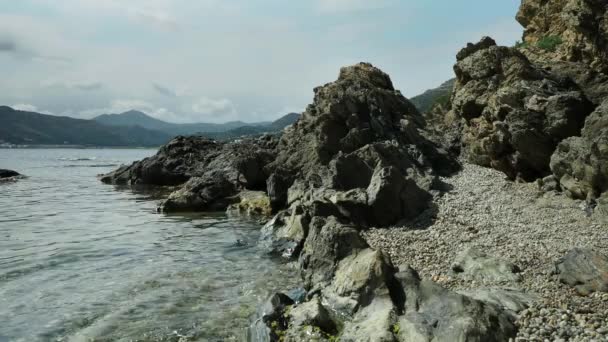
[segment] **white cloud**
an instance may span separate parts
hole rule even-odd
[[[92,91],[101,89],[103,87],[103,83],[98,81],[61,81],[48,80],[40,82],[40,86],[50,88],[57,87],[72,90]]]
[[[205,116],[220,115],[233,115],[237,112],[233,104],[230,100],[224,98],[220,99],[213,99],[205,97],[201,97],[192,104],[191,109],[193,112],[201,114]]]
[[[22,103],[20,104],[16,104],[11,106],[13,109],[21,111],[34,112],[52,115],[53,113],[43,110],[39,110],[37,106],[30,104],[26,104]]]

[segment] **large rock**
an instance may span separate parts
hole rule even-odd
[[[555,265],[558,276],[560,281],[571,286],[575,287],[578,292],[582,295],[587,295],[593,292],[601,291],[602,292],[608,292],[608,257],[604,255],[589,249],[575,248],[569,252],[562,258],[557,261]]]
[[[560,143],[551,159],[551,170],[559,181],[562,188],[572,197],[581,199],[596,198],[608,190],[608,99],[587,118],[581,137],[574,137],[567,139]]]
[[[533,64],[518,49],[497,46],[491,38],[486,37],[476,44],[470,44],[457,55],[457,63],[454,68],[457,78],[452,100],[452,111],[456,117],[462,118],[464,125],[462,140],[462,154],[473,163],[503,171],[508,177],[532,180],[548,175],[550,157],[559,142],[569,137],[579,135],[585,119],[593,110],[593,105],[570,79],[555,75]]]
[[[394,329],[400,341],[443,341],[447,342],[460,341],[507,341],[515,336],[517,332],[513,315],[493,304],[480,301],[448,290],[430,281],[421,280],[416,272],[404,265],[396,276],[403,289],[403,306],[404,314],[398,318],[398,323]]]
[[[277,159],[267,167],[273,174],[267,184],[273,203],[287,206],[298,200],[306,205],[313,201],[326,201],[331,198],[342,214],[352,221],[362,224],[383,226],[395,223],[401,219],[413,218],[428,206],[430,198],[428,191],[435,184],[433,180],[437,174],[448,174],[459,168],[456,162],[419,132],[425,125],[423,118],[414,106],[394,88],[388,75],[369,64],[361,63],[353,66],[342,68],[338,80],[315,89],[315,97],[298,122],[286,130],[279,143]],[[381,205],[385,214],[377,211]]]
[[[24,178],[24,176],[17,172],[12,170],[2,169],[0,169],[0,182],[6,181],[10,182],[21,178]]]
[[[137,184],[154,185],[178,185],[186,182],[192,177],[202,175],[204,167],[217,156],[223,145],[218,142],[204,138],[198,137],[187,137],[179,136],[160,148],[156,155],[136,162],[128,166],[123,166],[116,170],[100,177],[101,181],[105,183],[112,184],[137,185]]]
[[[516,18],[525,30],[523,38],[530,50],[542,60],[548,59],[562,61],[579,62],[599,71],[608,72],[608,3],[603,0],[523,0]]]
[[[452,270],[459,276],[469,280],[474,280],[485,283],[512,283],[521,281],[520,269],[514,264],[509,261],[505,260],[489,255],[481,249],[476,247],[472,247],[459,254],[452,265]]]

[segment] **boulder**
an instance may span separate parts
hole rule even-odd
[[[394,329],[399,341],[450,341],[506,341],[516,336],[517,329],[514,323],[515,318],[511,314],[495,305],[477,300],[448,290],[430,281],[420,279],[417,272],[406,266],[402,266],[396,277],[403,289],[403,302],[404,313],[400,316]]]
[[[452,265],[452,269],[457,275],[466,279],[479,281],[485,283],[512,283],[521,281],[520,270],[514,263],[494,257],[488,254],[480,248],[472,247],[459,254]]]
[[[296,306],[291,309],[288,314],[289,320],[289,331],[295,332],[300,330],[306,326],[313,326],[318,328],[325,333],[331,335],[337,333],[337,328],[332,318],[330,313],[323,305],[319,297],[314,297],[312,300]]]
[[[581,136],[567,139],[560,143],[551,158],[551,169],[563,189],[572,197],[580,199],[596,198],[608,190],[608,100],[605,100],[587,119]]]
[[[459,53],[454,69],[457,79],[452,98],[452,114],[462,119],[464,126],[462,137],[462,154],[473,163],[502,171],[511,179],[519,178],[530,181],[546,176],[550,173],[549,164],[550,158],[558,143],[566,138],[579,135],[586,117],[593,111],[593,105],[573,81],[568,78],[553,74],[530,62],[527,57],[515,48],[497,46],[491,38],[486,37],[476,44],[470,44]]]
[[[209,162],[215,158],[223,146],[221,143],[208,139],[200,137],[190,137],[178,136],[165,145],[160,148],[156,155],[136,162],[128,166],[122,166],[117,170],[100,177],[101,182],[110,184],[133,185],[141,184],[150,185],[178,185],[186,182],[192,177],[202,175],[202,170]]]
[[[458,169],[458,163],[420,133],[425,124],[424,119],[414,106],[393,87],[390,77],[370,64],[361,63],[353,66],[342,68],[338,80],[315,89],[314,101],[303,114],[300,120],[285,131],[279,142],[277,158],[267,168],[272,175],[267,184],[272,202],[288,206],[297,201],[307,206],[314,202],[331,202],[337,209],[327,211],[333,215],[336,211],[349,220],[364,225],[386,226],[395,223],[401,219],[413,218],[428,206],[431,197],[427,193],[438,174],[446,175]],[[388,204],[388,213],[378,213],[378,206]]]
[[[588,295],[593,292],[608,292],[608,256],[589,249],[575,248],[567,253],[566,255],[558,260],[555,265],[557,274],[560,281],[565,284],[575,287],[578,293],[582,295]]]
[[[271,217],[272,211],[269,197],[262,191],[254,191],[244,190],[237,194],[237,203],[230,205],[227,210],[229,214],[250,218],[266,218]]]
[[[579,62],[599,71],[608,72],[608,4],[602,0],[555,0],[551,1],[531,0],[523,0],[516,18],[525,29],[523,39],[528,48],[538,59],[560,61]]]
[[[531,307],[534,303],[539,301],[540,297],[534,294],[528,293],[516,288],[477,288],[471,290],[459,291],[460,294],[467,296],[476,300],[492,304],[507,311],[512,313],[514,316],[522,311]]]
[[[262,228],[259,241],[259,245],[271,255],[280,256],[287,258],[297,257],[303,246],[304,241],[308,234],[310,217],[297,205],[292,207],[290,211],[283,211],[275,216],[268,222]]]

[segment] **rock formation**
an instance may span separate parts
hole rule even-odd
[[[565,256],[556,262],[556,271],[561,282],[573,286],[582,295],[588,295],[594,291],[608,292],[608,257],[592,250],[587,249],[575,248],[567,253]]]
[[[470,44],[457,54],[457,63],[454,68],[457,78],[452,100],[452,109],[454,117],[462,119],[464,126],[462,134],[462,153],[471,162],[503,171],[508,177],[532,180],[550,174],[549,162],[552,154],[559,142],[566,138],[579,135],[587,115],[593,111],[593,106],[576,84],[568,78],[553,74],[531,63],[526,56],[514,48],[498,47],[491,38],[486,37],[476,44]]]
[[[12,170],[2,169],[0,169],[0,182],[3,181],[9,181],[16,180],[20,178],[23,178],[23,176],[17,172]]]
[[[597,71],[607,73],[608,69],[608,2],[601,0],[553,0],[549,1],[529,0],[523,0],[516,18],[525,29],[523,39],[533,59],[543,62],[554,60],[582,63]]]

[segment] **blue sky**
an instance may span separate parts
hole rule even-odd
[[[302,111],[312,99],[313,87],[335,80],[341,66],[367,60],[390,74],[395,85],[409,98],[452,77],[456,52],[468,42],[490,35],[503,45],[511,45],[521,37],[522,29],[514,18],[520,1],[454,0],[185,0],[20,0],[0,2],[0,104],[60,115],[88,118],[104,113],[113,113],[134,109],[141,110],[161,119],[176,122],[222,122],[232,120],[256,121],[273,119],[289,111]]]

